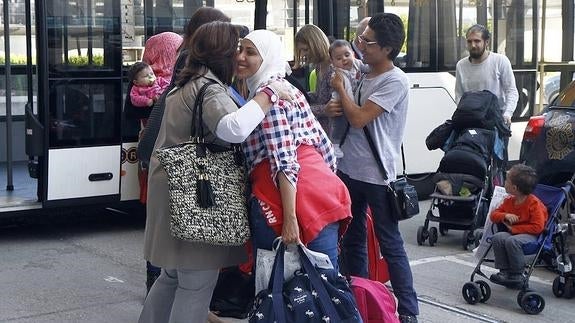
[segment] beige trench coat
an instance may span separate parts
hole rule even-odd
[[[237,107],[227,92],[227,87],[221,83],[213,73],[208,72],[205,76],[189,82],[169,95],[166,100],[166,108],[150,162],[148,182],[147,211],[144,252],[145,259],[157,266],[170,269],[186,269],[201,270],[216,269],[240,263],[247,259],[245,249],[241,247],[228,247],[188,242],[172,237],[169,229],[170,221],[168,183],[166,173],[159,163],[155,152],[157,148],[170,146],[187,141],[191,135],[192,111],[196,96],[200,88],[209,78],[217,82],[207,88],[203,103],[203,110],[204,132],[209,132],[205,139],[226,145],[213,135],[220,119],[227,114],[237,110]]]

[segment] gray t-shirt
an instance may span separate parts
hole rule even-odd
[[[379,156],[387,172],[388,180],[392,180],[396,178],[395,160],[401,158],[400,149],[405,128],[408,103],[409,80],[401,69],[394,67],[393,69],[373,78],[364,78],[355,92],[355,102],[357,103],[360,94],[360,106],[367,100],[372,101],[385,111],[367,125],[378,151]],[[383,185],[388,183],[384,178],[370,148],[362,128],[351,128],[341,149],[345,155],[338,163],[338,169],[353,179],[373,184]]]

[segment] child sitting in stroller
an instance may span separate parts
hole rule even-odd
[[[492,282],[510,287],[519,286],[522,281],[522,275],[525,264],[525,258],[522,248],[523,244],[536,240],[538,236],[544,229],[548,214],[545,206],[535,195],[531,194],[537,183],[537,176],[534,168],[521,164],[516,164],[508,171],[505,182],[505,190],[509,195],[498,208],[492,212],[490,218],[493,223],[497,224],[498,232],[492,237],[492,244],[494,252],[495,266],[500,272],[489,276]]]

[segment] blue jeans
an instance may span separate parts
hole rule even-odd
[[[342,266],[346,274],[368,278],[367,234],[366,225],[366,218],[367,206],[371,208],[376,236],[380,245],[381,253],[388,265],[391,283],[393,287],[394,293],[398,300],[398,314],[403,315],[418,315],[419,313],[416,293],[413,287],[413,277],[407,256],[403,245],[403,241],[399,230],[398,221],[394,219],[391,213],[386,186],[372,184],[351,179],[348,175],[338,171],[339,176],[348,188],[351,197],[353,218],[343,238],[342,247]]]
[[[256,198],[252,197],[249,202],[250,214],[250,224],[254,253],[258,248],[271,250],[273,242],[277,236],[271,227],[270,228],[261,212],[261,208]],[[338,261],[338,238],[339,222],[329,224],[323,228],[315,239],[307,244],[308,249],[326,254],[330,259],[335,269],[339,272]]]

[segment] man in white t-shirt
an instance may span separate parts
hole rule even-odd
[[[333,116],[344,113],[350,125],[342,141],[341,149],[345,155],[338,162],[338,175],[346,185],[351,197],[353,218],[342,240],[342,272],[355,276],[368,277],[368,269],[366,215],[367,207],[370,208],[381,253],[387,262],[391,281],[398,304],[399,319],[403,323],[416,323],[419,312],[416,293],[413,287],[413,278],[396,217],[392,214],[388,186],[390,181],[396,179],[396,159],[401,158],[400,149],[405,128],[408,103],[409,82],[405,73],[393,64],[402,47],[405,37],[404,25],[398,16],[390,13],[380,13],[373,16],[362,34],[357,36],[364,63],[369,65],[369,73],[363,75],[353,97],[348,96],[343,83],[342,76],[338,71],[332,81],[332,86],[339,94],[341,101],[330,101],[326,107],[326,113]],[[364,129],[368,129],[374,145],[375,151],[370,148]]]
[[[455,98],[457,104],[464,93],[470,91],[475,91],[488,90],[498,97],[499,105],[502,113],[507,124],[511,125],[511,118],[516,108],[519,97],[511,64],[508,58],[504,55],[492,52],[488,50],[490,35],[489,31],[482,25],[477,24],[470,27],[466,33],[467,45],[469,56],[461,59],[456,66],[456,75]]]

